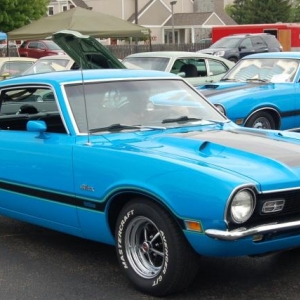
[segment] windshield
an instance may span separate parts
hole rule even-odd
[[[45,41],[46,46],[47,44],[48,49],[53,50],[62,50],[55,42],[51,41]]]
[[[161,80],[148,79],[146,80],[127,80],[107,82],[100,82],[81,84],[66,85],[65,89],[69,104],[73,113],[75,122],[80,133],[94,132],[101,131],[101,129],[113,129],[117,130],[126,129],[131,129],[135,125],[144,126],[147,128],[163,128],[183,126],[189,126],[210,120],[220,122],[227,121],[215,108],[193,89],[188,86],[184,81],[174,80]],[[122,127],[120,124],[127,125]]]
[[[139,69],[154,70],[165,71],[170,60],[170,58],[156,57],[127,57],[121,62],[129,69]]]
[[[33,62],[29,61],[8,61],[2,64],[0,71],[0,74],[7,74],[15,76],[20,74],[26,70],[31,66],[32,66]]]
[[[35,74],[40,73],[44,73],[56,71],[62,71],[67,69],[63,66],[67,61],[66,59],[65,62],[57,60],[39,60],[29,68],[28,69],[24,71],[22,75]]]
[[[241,38],[222,38],[210,46],[210,48],[236,48],[240,39]]]
[[[253,81],[251,82],[259,81],[270,82],[274,83],[293,82],[295,77],[296,72],[299,67],[299,61],[290,59],[266,58],[256,59],[245,59],[241,60],[223,77],[221,81],[239,81],[246,82]]]

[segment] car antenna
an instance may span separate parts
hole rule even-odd
[[[90,140],[90,135],[89,126],[88,117],[87,108],[86,97],[85,86],[83,72],[82,64],[82,60],[80,58],[80,68],[82,83],[83,96],[84,104],[84,108],[86,120],[87,130],[88,138],[87,145],[91,145]]]

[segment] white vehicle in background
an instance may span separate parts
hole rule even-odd
[[[53,55],[51,56],[46,56],[39,59],[31,66],[21,74],[24,75],[51,72],[56,71],[60,71],[67,70],[76,69],[76,64],[72,58],[67,55]]]
[[[186,79],[191,84],[195,86],[203,85],[207,83],[218,82],[233,65],[234,67],[234,63],[223,58],[201,53],[181,51],[155,51],[153,52],[147,52],[132,54],[124,58],[122,62],[128,69],[140,69],[164,71],[176,74]]]

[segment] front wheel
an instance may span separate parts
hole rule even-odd
[[[178,225],[168,213],[158,205],[145,199],[140,198],[132,201],[123,208],[118,217],[115,235],[118,260],[120,264],[129,278],[138,289],[143,292],[155,296],[163,296],[181,291],[191,283],[197,273],[198,267],[197,261],[198,257],[187,241]]]
[[[249,119],[246,123],[245,126],[248,127],[264,129],[276,129],[275,121],[274,120],[271,115],[267,112],[265,112],[261,111],[256,113],[252,116]]]
[[[234,62],[235,63],[237,63],[238,59],[235,57],[231,57],[227,60]]]

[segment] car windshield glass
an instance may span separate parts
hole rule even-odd
[[[172,79],[149,79],[145,80],[137,80],[133,81],[129,80],[116,81],[66,85],[65,89],[70,108],[73,114],[76,125],[80,133],[95,132],[103,132],[103,129],[109,132],[113,123],[115,129],[115,124],[120,124],[117,129],[121,128],[123,132],[127,130],[145,130],[184,126],[191,126],[200,124],[206,120],[214,120],[222,122],[227,121],[217,110],[198,93],[192,89],[183,81]],[[184,120],[177,120],[184,115]],[[174,120],[173,122],[167,120]]]
[[[34,74],[39,73],[44,73],[56,71],[62,71],[66,69],[66,68],[62,66],[55,61],[51,61],[42,60],[38,61],[22,73],[22,75]]]
[[[8,73],[10,75],[15,76],[20,74],[29,68],[33,63],[34,62],[26,61],[8,61],[3,64],[0,70],[0,75]]]
[[[53,59],[50,58],[44,59],[44,57],[42,61],[45,63],[49,63],[48,64],[54,63],[63,67],[66,67],[68,64],[70,60],[68,59],[63,59],[65,58],[57,59],[59,58]]]
[[[48,48],[48,49],[53,50],[61,50],[61,49],[55,42],[51,41],[46,41],[48,42],[45,42]]]
[[[293,82],[296,72],[299,67],[299,63],[297,60],[277,58],[266,58],[256,59],[244,59],[239,61],[222,79],[222,81],[228,81],[232,80],[234,81],[253,82],[257,81],[258,82],[270,82],[274,83]]]
[[[210,48],[236,48],[238,44],[238,42],[242,39],[238,38],[224,38],[219,40],[210,46]]]
[[[170,58],[156,57],[127,57],[121,62],[129,69],[139,69],[154,70],[165,71],[168,64],[170,60]]]

